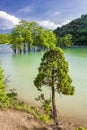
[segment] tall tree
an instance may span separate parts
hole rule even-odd
[[[16,52],[20,52],[21,54],[22,49],[25,54],[26,50],[26,45],[28,49],[28,52],[30,52],[30,47],[34,45],[34,46],[37,45],[37,39],[36,41],[38,34],[39,36],[40,30],[43,28],[40,26],[35,22],[29,22],[22,20],[21,20],[19,24],[20,25],[18,25],[12,30],[11,35],[11,42],[10,42],[12,46],[13,51],[16,53]]]
[[[63,51],[59,48],[53,48],[55,49],[51,49],[46,52],[43,56],[42,61],[38,70],[39,71],[37,76],[36,77],[34,81],[34,85],[36,86],[38,90],[42,90],[42,86],[47,87],[47,86],[51,88],[52,96],[52,110],[53,120],[55,124],[55,130],[58,130],[59,128],[59,118],[57,114],[57,111],[55,101],[55,92],[56,92],[67,95],[73,95],[74,93],[74,87],[70,84],[72,84],[72,80],[69,75],[68,72],[69,71],[68,67],[68,63],[65,59]]]
[[[39,47],[39,51],[40,50],[41,44],[39,40],[39,36],[40,34],[43,30],[43,29],[38,23],[34,22],[30,22],[30,29],[32,33],[33,40],[33,44],[34,48],[35,46]],[[39,42],[38,43],[38,41],[39,41]]]
[[[25,54],[26,50],[26,44],[28,48],[28,52],[30,52],[30,48],[33,42],[33,38],[31,28],[31,23],[27,22],[28,21],[21,20],[20,24],[22,28],[22,32],[23,42],[23,51]]]
[[[12,30],[10,40],[11,46],[14,52],[17,53],[15,52],[21,53],[22,51],[23,45],[22,47],[23,43],[22,30],[22,26],[20,25],[18,25]]]

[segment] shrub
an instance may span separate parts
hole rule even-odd
[[[78,127],[80,128],[76,128],[76,130],[87,130],[87,129],[86,129],[82,127]]]
[[[14,89],[9,91],[10,92],[7,92],[7,88],[8,86],[6,84],[7,79],[5,80],[4,74],[4,70],[2,68],[0,63],[0,106],[3,110],[5,108],[12,107],[13,106],[17,96],[17,94]]]

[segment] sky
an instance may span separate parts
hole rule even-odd
[[[87,0],[0,0],[0,32],[12,29],[14,26],[18,24],[20,20],[25,20],[31,22],[31,21],[35,21],[45,28],[52,29],[52,30],[58,28],[56,27],[60,27],[79,17],[81,17],[82,13],[83,15],[87,14]]]

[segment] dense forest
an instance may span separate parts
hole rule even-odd
[[[55,30],[54,31],[58,38],[59,37],[63,37],[67,34],[71,34],[72,36],[72,41],[74,45],[81,46],[87,46],[87,15],[82,15],[81,17],[76,19],[72,21],[68,24],[61,27],[59,27]]]

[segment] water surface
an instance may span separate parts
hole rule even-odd
[[[37,70],[41,61],[41,57],[42,57],[44,52],[40,52],[27,54],[19,54],[17,55],[13,54],[9,46],[4,45],[0,45],[0,58],[2,62],[2,65],[5,70],[5,76],[8,76],[9,74],[9,78],[10,82],[7,84],[11,87],[9,88],[15,88],[19,95],[19,97],[28,103],[36,103],[34,99],[38,94],[38,92],[34,85],[33,86],[33,81],[38,71]],[[74,96],[68,96],[58,95],[56,98],[57,107],[62,114],[81,119],[87,121],[87,48],[67,48],[69,49],[64,49],[65,56],[69,63],[69,69],[70,69],[69,73],[73,80],[73,84],[75,87],[75,92]],[[46,96],[50,95],[50,91],[49,88],[45,88],[44,91],[46,95]]]

